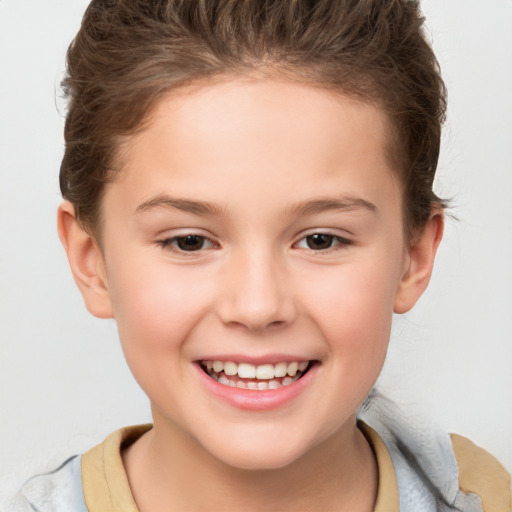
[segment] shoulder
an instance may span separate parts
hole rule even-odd
[[[122,459],[122,450],[138,439],[153,426],[149,425],[140,425],[138,426],[126,427],[114,432],[101,443],[87,452],[82,457],[82,471],[83,491],[89,511],[112,511],[137,512],[138,508],[134,500]]]
[[[482,502],[484,512],[510,512],[512,508],[510,485],[510,476],[497,460],[490,454],[465,437],[455,434],[450,434],[452,445],[459,470],[459,488],[465,493],[473,493],[479,496]]]
[[[13,501],[11,507],[12,512],[36,511],[41,512],[87,512],[83,494],[81,470],[81,456],[74,456],[67,460],[53,471],[33,477],[24,485]]]
[[[395,403],[374,390],[363,404],[358,412],[358,418],[373,428],[382,439],[391,458],[399,492],[400,510],[407,511],[440,511],[451,510],[487,512],[511,512],[510,477],[494,457],[465,438],[457,435],[450,436],[442,429],[423,415],[412,410],[405,412]]]
[[[35,476],[26,482],[16,496],[5,503],[7,512],[86,512],[90,510],[105,512],[110,511],[136,512],[138,510],[132,496],[122,460],[121,451],[123,447],[133,442],[149,429],[152,425],[143,425],[121,429],[111,434],[101,443],[80,456],[75,456],[68,459],[53,471]]]

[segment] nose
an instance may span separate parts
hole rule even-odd
[[[283,326],[290,324],[296,319],[296,306],[284,263],[270,253],[248,251],[239,254],[230,259],[226,264],[221,285],[222,289],[218,311],[219,317],[224,324],[234,326],[242,326],[247,329],[255,332]]]

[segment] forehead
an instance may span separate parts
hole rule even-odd
[[[331,194],[333,183],[337,183],[344,194],[356,195],[358,187],[366,187],[366,193],[378,199],[385,181],[389,193],[396,193],[399,187],[387,159],[387,119],[384,113],[374,105],[320,88],[288,81],[236,79],[185,87],[170,93],[159,102],[152,112],[144,129],[126,140],[121,153],[119,178],[106,189],[121,185],[127,195],[138,195],[140,202],[170,190],[181,196],[194,196],[226,206],[235,201],[235,196],[250,198],[260,192],[267,201],[280,198],[282,203],[304,200],[306,195],[325,196]]]

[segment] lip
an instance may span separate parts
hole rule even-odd
[[[218,399],[234,407],[245,410],[254,411],[263,411],[277,409],[284,406],[305,391],[314,378],[318,370],[319,364],[314,364],[302,377],[291,384],[274,390],[251,390],[228,386],[218,383],[204,372],[199,363],[194,364],[201,383],[207,390],[211,394]],[[255,359],[241,361],[238,359],[239,362],[253,362]],[[279,361],[290,360],[288,355],[286,359],[281,359]],[[218,359],[221,360],[238,360],[237,359]],[[269,363],[269,358],[264,360]],[[303,361],[303,357],[298,359]],[[292,359],[292,361],[297,361],[297,359]]]

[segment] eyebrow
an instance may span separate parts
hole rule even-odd
[[[138,213],[146,212],[153,209],[160,208],[165,208],[176,209],[187,213],[191,213],[200,216],[220,216],[225,213],[223,209],[209,202],[192,200],[179,198],[175,198],[165,195],[152,198],[144,202],[137,206],[136,211]]]
[[[340,210],[344,211],[365,210],[373,213],[377,213],[378,209],[376,205],[362,198],[353,196],[344,196],[342,197],[324,197],[316,199],[304,201],[291,206],[288,210],[291,215],[304,216],[311,215],[331,210]]]
[[[340,198],[336,197],[324,197],[300,202],[293,205],[287,209],[287,214],[298,216],[306,216],[320,213],[331,210],[342,210],[346,211],[365,210],[374,213],[378,212],[376,205],[362,198],[351,196],[345,196]],[[137,206],[136,212],[141,213],[158,208],[170,208],[200,216],[221,216],[225,214],[225,210],[214,204],[208,202],[179,198],[174,198],[166,195],[162,195],[150,199]]]

